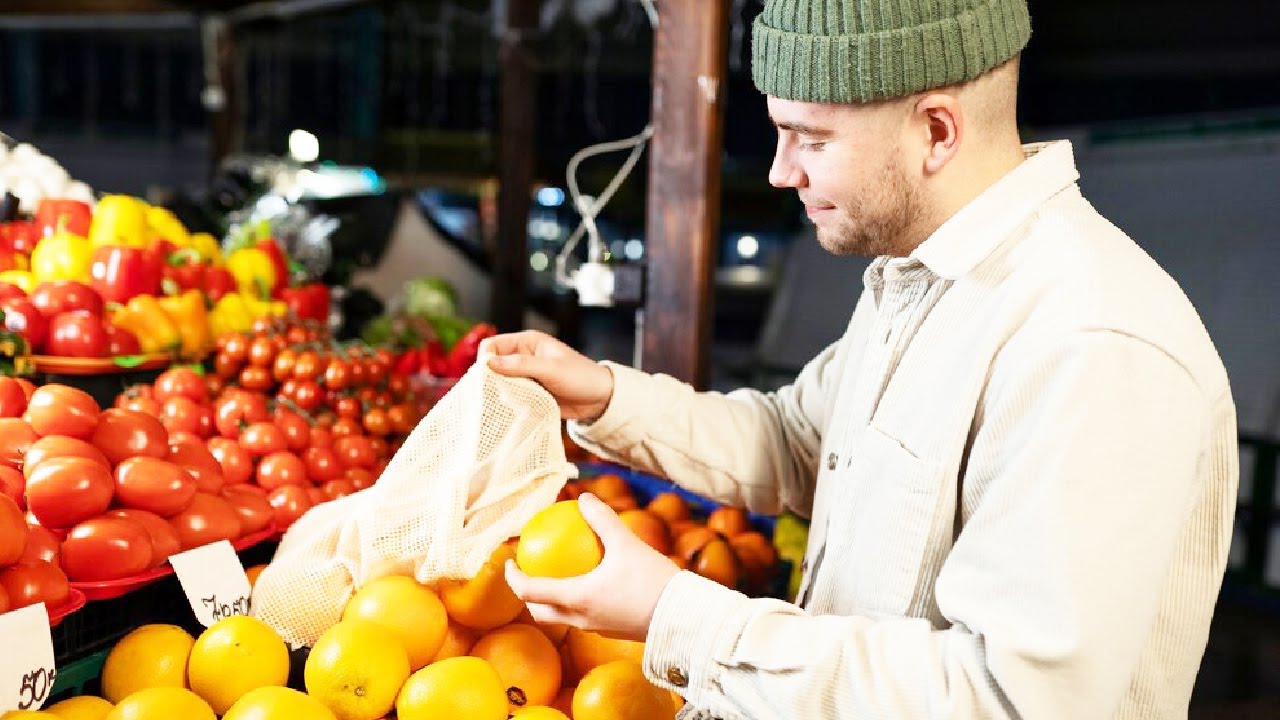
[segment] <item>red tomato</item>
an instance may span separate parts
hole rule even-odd
[[[344,469],[336,454],[329,447],[311,447],[304,451],[302,457],[306,466],[308,477],[315,483],[324,483],[339,478],[343,475]]]
[[[15,379],[8,377],[0,377],[0,418],[19,418],[26,409],[27,397],[22,386]]]
[[[249,482],[254,472],[253,458],[241,447],[237,441],[220,437],[215,437],[208,440],[207,447],[210,453],[219,464],[221,468],[223,478],[226,485],[236,485]]]
[[[168,433],[164,425],[153,416],[137,411],[122,409],[108,409],[102,413],[91,441],[106,457],[111,464],[115,465],[130,457],[141,456],[164,458],[168,451]]]
[[[314,505],[306,489],[295,485],[289,485],[277,488],[269,493],[268,499],[274,511],[275,526],[282,531],[288,528]]]
[[[243,387],[250,390],[263,391],[269,390],[273,386],[274,382],[271,377],[270,372],[267,368],[255,365],[251,365],[241,370],[238,379],[239,384]]]
[[[160,412],[160,419],[166,429],[170,432],[184,431],[199,435],[203,432],[212,430],[212,413],[205,407],[200,405],[186,397],[180,396],[174,396],[167,399],[163,402]]]
[[[392,431],[391,422],[386,410],[375,407],[367,412],[364,416],[363,423],[365,431],[370,435],[379,437],[387,435]]]
[[[339,478],[327,482],[322,485],[321,489],[330,500],[336,500],[347,496],[356,492],[354,485],[349,479],[343,478]]]
[[[31,301],[25,298],[7,298],[0,301],[0,309],[4,314],[4,329],[21,335],[26,341],[32,352],[43,352],[48,333],[48,320]]]
[[[331,432],[328,428],[316,425],[309,428],[309,447],[319,447],[328,448],[332,446],[333,437]]]
[[[134,457],[124,461],[115,469],[115,492],[117,502],[126,507],[146,510],[168,518],[181,512],[189,506],[197,490],[196,482],[184,469],[173,463],[152,457]]]
[[[310,434],[311,426],[299,415],[290,411],[276,411],[275,424],[282,432],[288,449],[295,452],[299,452],[309,447],[311,438]]]
[[[240,444],[252,457],[259,458],[275,452],[283,451],[287,447],[283,433],[274,424],[267,422],[258,422],[250,425],[241,432],[239,439]]]
[[[13,418],[0,418],[0,463],[16,468],[21,466],[26,453],[39,437],[24,420]]]
[[[310,413],[319,407],[322,399],[322,392],[320,387],[315,381],[309,380],[299,380],[292,395],[293,401],[303,410]]]
[[[32,475],[39,464],[51,458],[64,457],[79,457],[96,462],[109,472],[111,465],[101,451],[93,445],[82,440],[57,435],[42,438],[32,445],[24,458],[23,467],[24,476],[29,482]]]
[[[186,471],[195,482],[199,492],[218,493],[224,485],[223,471],[219,462],[199,439],[186,442],[170,442],[168,460]]]
[[[36,286],[30,297],[31,301],[40,312],[49,318],[65,312],[84,310],[101,317],[103,309],[103,302],[100,295],[89,286],[75,281],[42,282]]]
[[[22,557],[27,543],[27,526],[24,514],[15,502],[7,496],[0,495],[0,567],[14,563]]]
[[[387,411],[387,415],[392,429],[396,434],[405,435],[411,432],[414,428],[415,421],[413,417],[414,413],[409,405],[402,403],[391,407]]]
[[[19,508],[25,510],[25,478],[21,472],[6,465],[0,465],[0,496],[7,497],[15,502]]]
[[[206,440],[198,435],[198,434],[183,430],[169,431],[169,445],[184,443],[194,443],[203,445]]]
[[[13,297],[26,298],[27,296],[26,292],[16,285],[6,282],[0,282],[0,300],[7,299]]]
[[[23,418],[38,435],[64,435],[84,440],[89,439],[96,428],[100,410],[92,396],[78,389],[56,384],[39,387],[31,396]]]
[[[37,387],[32,382],[24,378],[14,378],[15,382],[19,383],[25,394],[28,402],[35,391]]]
[[[367,437],[353,435],[335,438],[333,448],[340,462],[347,468],[356,467],[368,469],[372,467],[377,460],[372,443]]]
[[[272,453],[262,458],[258,465],[256,475],[258,484],[268,491],[287,485],[307,486],[309,484],[306,467],[303,461],[291,452],[282,451]]]
[[[137,509],[114,509],[104,513],[103,517],[125,519],[136,523],[144,528],[149,536],[152,548],[152,555],[148,567],[157,567],[165,563],[170,556],[181,551],[181,545],[176,529],[162,517],[154,513]]]
[[[125,356],[132,356],[141,354],[141,348],[137,337],[131,332],[106,322],[104,326],[107,337],[107,354],[114,357]]]
[[[220,497],[205,493],[196,493],[189,508],[168,520],[177,530],[183,551],[225,539],[233,540],[241,535],[242,529],[238,514],[227,501]]]
[[[310,381],[315,380],[323,373],[325,365],[319,354],[313,351],[304,351],[298,355],[294,365],[293,373],[293,377],[300,381]]]
[[[52,531],[39,525],[28,525],[26,547],[18,563],[35,562],[50,562],[55,564],[59,563],[61,541],[60,537]]]
[[[292,350],[286,349],[278,354],[273,362],[272,373],[273,378],[278,382],[283,383],[289,380],[293,380],[294,367],[298,358],[298,353]]]
[[[251,365],[266,370],[269,378],[277,351],[275,343],[270,337],[258,337],[252,341],[249,347],[249,353],[248,358]]]
[[[239,517],[242,527],[242,534],[248,534],[258,532],[270,526],[274,520],[274,510],[263,493],[259,489],[249,485],[232,485],[224,488],[221,495],[232,507]]]
[[[144,413],[153,417],[160,418],[162,412],[162,408],[153,398],[145,397],[138,397],[124,400],[119,406],[120,408]]]
[[[208,397],[213,398],[221,394],[226,387],[226,381],[221,377],[216,374],[205,376],[205,381]]]
[[[82,522],[74,527],[63,542],[61,549],[61,564],[70,581],[87,582],[112,580],[139,574],[152,566],[154,548],[150,535],[144,526],[133,520],[116,517],[99,517]]]
[[[198,404],[207,402],[209,398],[207,385],[203,377],[190,368],[173,368],[162,373],[156,380],[154,384],[155,399],[162,404],[171,397],[184,397]]]
[[[389,452],[389,446],[386,440],[380,437],[371,437],[369,441],[374,453],[375,458],[380,461],[386,458]]]
[[[370,471],[363,468],[353,467],[347,469],[344,474],[345,478],[351,481],[356,490],[360,491],[372,486],[375,482],[376,478]]]
[[[239,436],[243,427],[255,423],[268,421],[270,417],[265,397],[257,393],[235,390],[226,394],[218,403],[215,413],[215,424],[218,431],[222,436],[235,439]]]
[[[51,318],[48,338],[45,347],[48,354],[57,356],[98,358],[109,356],[109,342],[108,335],[99,316],[82,310],[61,313]]]
[[[8,595],[11,610],[28,606],[43,601],[48,608],[55,608],[64,604],[69,596],[70,590],[67,577],[59,566],[48,562],[33,562],[14,565],[0,572],[0,585]]]
[[[221,354],[226,355],[230,359],[239,363],[243,363],[247,361],[250,341],[248,337],[242,334],[237,333],[226,336],[226,339],[221,349]]]
[[[362,428],[358,420],[346,417],[340,417],[329,430],[335,439],[335,443],[338,438],[363,435]]]
[[[359,418],[361,414],[361,405],[359,399],[348,396],[339,398],[334,407],[335,411],[340,418]]]
[[[314,506],[322,504],[331,501],[329,497],[320,487],[307,487],[306,490],[308,497]]]

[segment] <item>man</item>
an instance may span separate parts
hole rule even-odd
[[[1185,718],[1230,544],[1237,478],[1234,408],[1222,363],[1193,308],[1172,279],[1082,198],[1068,142],[1020,147],[1014,118],[1018,56],[1031,34],[1024,0],[769,0],[754,26],[753,75],[780,133],[770,183],[797,190],[826,250],[877,256],[864,275],[864,290],[845,334],[779,393],[700,394],[670,378],[592,362],[545,335],[525,333],[496,338],[484,348],[495,371],[536,379],[557,398],[579,441],[601,455],[666,476],[715,499],[770,514],[788,507],[813,518],[805,574],[797,604],[747,597],[677,568],[630,535],[605,505],[584,495],[581,508],[606,545],[605,560],[593,573],[566,580],[530,578],[509,566],[508,580],[539,618],[647,640],[644,669],[652,681],[686,696],[689,718],[796,718]]]

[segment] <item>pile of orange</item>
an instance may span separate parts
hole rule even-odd
[[[607,473],[587,479],[568,483],[561,495],[561,499],[573,499],[583,492],[590,492],[608,504],[638,537],[657,550],[667,555],[678,565],[729,587],[753,594],[765,593],[778,563],[778,554],[769,537],[752,528],[746,513],[738,507],[719,507],[709,513],[705,520],[694,519],[693,509],[682,496],[674,492],[661,492],[642,508],[629,484],[619,475]]]

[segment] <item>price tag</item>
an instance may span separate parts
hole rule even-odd
[[[8,710],[39,710],[48,698],[56,679],[53,648],[47,610],[42,602],[0,615],[0,636],[3,640],[4,650],[0,654],[0,714]]]
[[[251,587],[241,562],[230,543],[224,540],[173,555],[169,559],[198,621],[208,627],[225,618],[234,615],[249,615]]]

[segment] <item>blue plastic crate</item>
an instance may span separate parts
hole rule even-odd
[[[681,487],[669,480],[611,463],[578,463],[582,478],[589,478],[604,474],[614,474],[623,478],[632,489],[640,506],[645,506],[657,495],[664,492],[673,492],[679,495],[689,504],[691,512],[696,517],[702,519],[722,505]],[[753,528],[772,540],[777,516],[748,513],[748,518]]]

